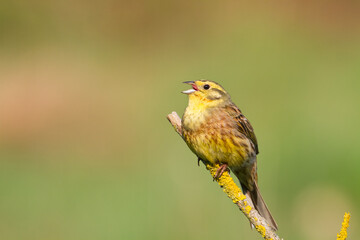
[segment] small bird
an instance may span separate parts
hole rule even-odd
[[[252,127],[250,123],[237,106],[232,101],[229,94],[218,83],[207,80],[200,80],[196,81],[183,82],[191,85],[192,89],[181,92],[189,96],[189,102],[182,119],[183,137],[189,148],[197,155],[198,159],[213,164],[219,164],[220,166],[216,173],[215,179],[220,177],[224,171],[230,169],[239,180],[243,191],[247,198],[248,203],[256,208],[261,216],[265,218],[270,226],[275,230],[278,228],[261,195],[257,183],[257,154],[259,153],[257,140]]]

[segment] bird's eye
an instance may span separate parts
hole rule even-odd
[[[206,90],[207,90],[211,87],[207,84],[202,87]]]

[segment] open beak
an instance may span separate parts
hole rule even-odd
[[[192,86],[192,89],[186,90],[187,91],[182,91],[182,93],[186,94],[190,94],[194,92],[199,90],[197,86],[194,81],[185,81],[187,82],[182,82],[188,84]]]

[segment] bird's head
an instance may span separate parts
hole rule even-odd
[[[222,103],[226,102],[230,100],[230,96],[229,95],[224,89],[222,86],[215,82],[207,80],[199,80],[195,81],[191,81],[183,82],[192,86],[192,89],[191,89],[181,92],[188,95],[189,97],[189,105],[191,104],[202,105],[208,107],[212,107],[220,105]]]

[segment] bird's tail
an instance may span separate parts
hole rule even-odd
[[[241,182],[241,186],[245,195],[246,195],[248,203],[254,207],[258,211],[261,216],[265,218],[270,226],[276,231],[278,228],[278,226],[271,214],[268,208],[261,195],[256,182],[255,182],[253,191],[249,191]]]

